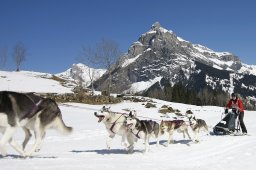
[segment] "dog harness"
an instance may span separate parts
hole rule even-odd
[[[114,133],[113,129],[116,124],[117,120],[121,118],[124,114],[125,113],[122,113],[119,118],[116,119],[113,123],[110,129],[111,132],[115,134],[115,131]]]
[[[40,100],[36,103],[33,102],[34,105],[32,109],[30,110],[32,111],[30,111],[22,117],[21,116],[21,120],[25,118],[29,118],[33,117],[38,110],[39,109],[38,105],[39,106],[43,100]]]
[[[143,120],[140,122],[137,121],[136,126],[139,127],[141,126],[138,126],[143,124],[146,128],[145,127],[146,131],[148,129],[146,123],[144,122],[148,122],[150,126],[151,130],[150,128],[150,132],[149,130],[148,133],[151,133],[153,130],[155,123],[151,120]],[[139,133],[144,130],[139,129],[137,133],[135,134],[132,129],[131,131],[136,137],[140,139]]]
[[[133,134],[138,138],[140,139],[139,133],[142,131],[140,129],[136,134],[132,132],[134,131],[131,130],[132,134]]]

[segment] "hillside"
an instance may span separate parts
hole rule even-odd
[[[28,92],[49,93],[72,93],[73,83],[72,85],[71,83],[69,88],[69,83],[67,83],[63,80],[59,79],[53,75],[52,74],[35,72],[25,71],[16,72],[0,71],[0,90],[2,91],[6,90],[9,91]]]

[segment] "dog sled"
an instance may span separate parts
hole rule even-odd
[[[216,124],[213,128],[213,133],[216,135],[237,135],[241,134],[241,131],[239,119],[239,113],[237,109],[236,108],[232,108],[231,111],[230,111],[222,118],[220,122]]]

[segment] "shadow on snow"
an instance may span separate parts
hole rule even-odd
[[[69,152],[76,153],[95,153],[103,155],[108,154],[129,154],[127,150],[121,149],[100,149],[96,150],[73,150]],[[143,151],[137,150],[135,150],[131,153],[140,152],[140,153]]]
[[[47,159],[54,159],[58,157],[54,156],[37,156],[23,157],[19,155],[9,154],[5,156],[0,155],[0,159],[6,158],[17,159],[35,159],[39,158],[40,160],[40,158]]]

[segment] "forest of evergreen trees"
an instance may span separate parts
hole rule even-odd
[[[197,91],[192,90],[185,87],[181,84],[177,84],[172,87],[170,86],[163,88],[165,89],[156,88],[149,90],[145,93],[142,95],[154,98],[161,99],[167,101],[183,103],[187,104],[200,105],[200,106],[207,105],[221,106],[224,107],[227,103],[229,99],[229,95],[225,93],[221,92],[219,92],[209,89],[205,88],[197,92]]]
[[[163,89],[159,88],[152,88],[147,90],[143,95],[148,97],[155,98],[167,101],[174,102],[189,104],[201,106],[205,106],[207,105],[225,107],[227,104],[230,98],[229,94],[222,91],[215,91],[209,88],[205,88],[198,91],[193,90],[185,87],[181,84],[177,84],[172,87],[168,86]],[[244,97],[240,96],[239,98],[242,100],[244,109],[249,110],[256,110],[256,101],[249,100]]]

